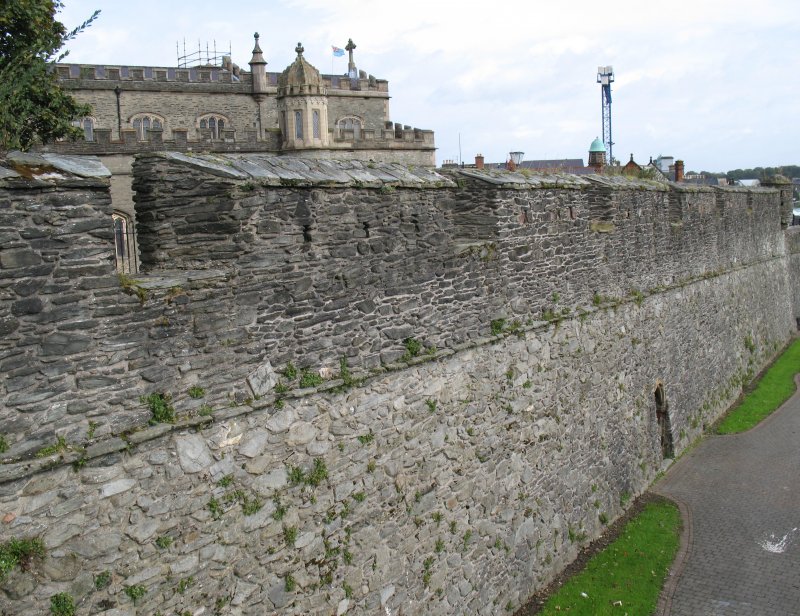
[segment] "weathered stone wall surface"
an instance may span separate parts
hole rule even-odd
[[[800,227],[796,226],[788,227],[786,234],[787,242],[787,250],[789,254],[788,266],[793,296],[793,317],[800,320]],[[798,321],[798,327],[800,327],[800,321]]]
[[[239,342],[237,369],[243,373],[266,360],[276,369],[290,360],[301,366],[337,368],[343,355],[351,365],[371,369],[396,361],[407,352],[403,341],[416,337],[427,347],[443,348],[487,335],[496,319],[522,325],[572,314],[597,304],[629,300],[746,264],[782,256],[784,248],[772,191],[689,191],[651,184],[562,179],[543,189],[527,183],[487,189],[486,179],[471,178],[460,188],[445,180],[423,191],[399,179],[384,185],[379,171],[360,165],[360,187],[339,184],[323,190],[313,184],[315,162],[271,158],[218,158],[234,166],[200,175],[190,166],[155,157],[138,159],[137,219],[144,272],[215,268],[231,272],[237,281],[216,298],[220,309],[211,317],[217,321],[236,314]],[[271,186],[250,177],[222,177],[225,172],[242,174],[253,161],[263,161]],[[201,349],[188,338],[178,348]],[[194,337],[193,331],[179,330],[176,335]]]
[[[0,612],[45,612],[52,594],[69,591],[86,613],[355,614],[494,614],[516,606],[559,571],[654,479],[663,459],[653,391],[661,383],[668,399],[675,451],[680,451],[726,408],[744,384],[792,336],[796,281],[788,266],[797,237],[782,230],[775,190],[703,190],[611,179],[486,173],[445,176],[395,166],[247,157],[140,157],[135,166],[139,238],[146,275],[120,289],[111,264],[110,205],[98,180],[3,180],[0,196],[3,309],[3,433],[10,446],[0,470],[1,537],[43,537],[48,557],[0,581]],[[144,427],[150,414],[139,394],[168,392],[179,414],[177,422]],[[321,386],[302,389],[287,363],[330,377]],[[26,458],[48,444],[53,456]],[[142,589],[135,606],[126,588]]]

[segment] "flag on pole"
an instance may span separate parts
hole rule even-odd
[[[338,47],[334,46],[332,46],[332,50],[333,56],[337,57],[341,57],[345,55],[345,51],[342,49]]]

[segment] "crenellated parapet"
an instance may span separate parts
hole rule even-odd
[[[68,64],[57,64],[56,70],[59,78],[66,89],[91,89],[112,88],[116,85],[151,91],[174,91],[176,87],[186,88],[186,84],[200,84],[207,87],[221,86],[232,92],[249,91],[251,87],[252,73],[245,71],[233,72],[223,67],[196,67],[186,68],[122,65],[106,65]],[[379,94],[386,98],[389,91],[388,80],[377,78],[360,70],[359,77],[352,79],[346,75],[323,74],[322,79],[330,94],[357,92],[361,95]],[[281,72],[265,72],[266,82],[265,92],[273,94],[277,92],[278,82]],[[235,88],[237,84],[244,87]]]

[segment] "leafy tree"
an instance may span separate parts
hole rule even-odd
[[[96,11],[82,24],[70,32],[54,17],[63,4],[60,0],[3,0],[0,4],[0,151],[15,149],[26,150],[39,143],[45,143],[61,137],[78,137],[82,132],[70,122],[90,113],[90,107],[79,103],[61,89],[57,81],[54,64],[67,56],[66,52],[60,53],[64,44],[89,26],[100,13]]]
[[[762,180],[771,178],[777,175],[782,175],[788,178],[796,177],[800,177],[800,166],[796,165],[786,165],[779,167],[766,167],[768,168],[757,167],[749,169],[737,169],[726,172],[727,177],[732,180],[749,179],[758,179]]]

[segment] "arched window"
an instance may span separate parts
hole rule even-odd
[[[89,142],[94,141],[94,135],[93,131],[96,126],[96,120],[91,117],[86,117],[78,119],[72,121],[72,125],[82,129],[84,134],[85,141]]]
[[[223,132],[226,128],[230,128],[228,119],[220,114],[207,114],[198,118],[197,127],[202,131],[209,131],[211,138],[215,140],[223,138]]]
[[[316,109],[312,110],[313,138],[316,139],[321,139],[321,124],[320,111]]]
[[[356,139],[360,138],[360,132],[363,127],[363,123],[361,119],[354,116],[339,119],[337,122],[337,131],[341,137],[341,131],[348,130],[353,130],[354,136]]]
[[[294,111],[295,121],[295,139],[303,139],[303,113],[299,110]]]
[[[130,217],[125,214],[116,211],[112,216],[115,250],[116,270],[121,273],[131,273],[136,272],[136,254],[135,239]]]
[[[164,119],[161,117],[154,114],[137,114],[130,119],[130,123],[137,133],[137,139],[140,141],[145,141],[148,139],[147,134],[150,129],[163,129],[164,125]]]

